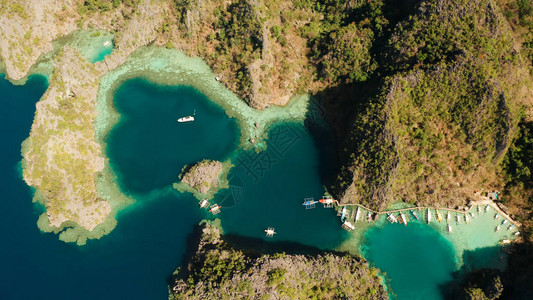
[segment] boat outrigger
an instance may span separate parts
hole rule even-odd
[[[202,208],[203,208],[207,207],[209,203],[208,199],[203,199],[199,202],[199,206]]]
[[[439,222],[442,222],[442,216],[438,210],[436,210],[436,212],[437,218]]]
[[[273,237],[274,234],[276,234],[275,229],[271,227],[268,227],[265,231],[267,237]]]
[[[405,215],[401,212],[400,211],[400,217],[402,222],[406,227],[407,223],[407,219]]]
[[[349,231],[354,230],[355,228],[355,226],[351,223],[348,221],[344,221],[344,222],[341,227],[346,230]]]
[[[209,213],[210,211],[213,215],[217,215],[216,214],[220,213],[220,208],[222,207],[217,204],[213,204],[210,208]]]
[[[316,207],[315,204],[320,202],[317,201],[313,199],[315,198],[305,198],[303,203],[301,204],[304,205],[306,209],[312,209]]]
[[[333,207],[333,203],[336,201],[330,196],[323,196],[323,198],[321,199],[319,199],[319,203],[321,203],[327,208]]]
[[[389,214],[387,217],[387,220],[391,223],[395,223],[399,221],[397,219],[393,214]]]
[[[346,206],[344,206],[341,213],[341,220],[343,223],[346,218],[346,213],[347,211]]]
[[[411,211],[412,215],[417,219],[415,220],[419,220],[419,216],[417,215],[416,211],[413,210]]]

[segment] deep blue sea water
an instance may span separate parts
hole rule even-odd
[[[100,240],[90,240],[82,247],[61,242],[54,234],[42,234],[35,225],[41,209],[31,203],[31,191],[20,178],[20,144],[29,134],[36,103],[47,87],[45,77],[32,76],[24,86],[14,86],[5,80],[0,80],[0,137],[2,141],[0,169],[0,209],[3,214],[0,225],[2,239],[0,250],[0,299],[167,299],[167,278],[182,261],[188,236],[199,220],[212,215],[199,209],[193,197],[170,189],[184,165],[206,158],[223,160],[230,157],[235,165],[229,175],[230,188],[219,192],[213,200],[223,207],[219,216],[226,234],[237,234],[274,242],[289,241],[321,248],[335,248],[347,237],[333,211],[319,207],[306,211],[301,204],[305,197],[320,197],[323,191],[322,180],[330,176],[336,165],[328,131],[311,125],[307,127],[290,123],[277,124],[270,130],[267,151],[258,153],[236,149],[239,136],[237,124],[226,116],[222,110],[193,88],[159,86],[141,79],[126,81],[117,91],[114,104],[123,117],[107,138],[107,154],[118,177],[121,190],[137,199],[136,203],[118,214],[118,225],[111,233]],[[421,224],[404,227],[396,224],[374,229],[366,235],[365,256],[388,274],[393,289],[400,299],[440,299],[439,284],[450,279],[455,265],[449,244],[434,230]],[[196,122],[179,125],[176,118],[195,113]],[[266,227],[275,227],[278,234],[270,240],[263,235]]]

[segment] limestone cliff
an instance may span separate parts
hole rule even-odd
[[[95,134],[93,125],[95,114],[95,100],[98,87],[96,67],[85,60],[74,48],[66,47],[54,61],[54,73],[49,88],[36,107],[36,112],[30,135],[23,150],[24,162],[23,179],[31,186],[37,189],[44,197],[44,203],[50,226],[59,228],[65,221],[73,221],[90,231],[105,220],[111,211],[111,205],[98,197],[94,176],[104,168],[104,159],[101,155],[101,147],[95,140]]]
[[[377,270],[369,267],[366,261],[361,258],[346,254],[341,255],[329,253],[314,256],[278,254],[255,257],[248,256],[241,251],[234,249],[223,240],[218,229],[205,223],[202,227],[202,234],[198,242],[197,250],[184,268],[176,271],[170,279],[170,299],[298,299],[388,299],[388,295],[381,284],[381,279],[378,275]]]

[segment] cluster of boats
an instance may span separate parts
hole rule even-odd
[[[199,203],[200,208],[209,208],[209,210],[208,211],[215,215],[219,213],[220,213],[221,206],[217,204],[216,203],[210,206],[209,204],[210,204],[208,199],[202,199]]]

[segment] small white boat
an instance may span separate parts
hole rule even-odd
[[[431,213],[429,207],[427,210],[427,223],[429,224],[431,221]]]
[[[406,226],[407,224],[407,220],[405,215],[401,212],[400,211],[400,216],[404,225]]]
[[[500,225],[499,225],[495,228],[495,232],[499,232],[500,230]]]
[[[485,208],[485,213],[489,211],[490,206],[488,204]]]
[[[346,230],[349,231],[354,230],[355,228],[355,226],[351,223],[349,221],[345,221],[342,225],[341,227]]]
[[[502,223],[502,225],[506,224],[507,223],[507,219],[504,219]]]
[[[266,229],[265,232],[267,237],[273,237],[274,234],[276,234],[275,229],[271,227],[270,227]]]
[[[111,45],[111,41],[105,41],[103,44],[104,47],[107,47]]]
[[[479,214],[481,213],[481,206],[477,206],[478,215]]]
[[[447,227],[448,233],[452,233],[452,229],[451,225],[448,225]]]
[[[514,233],[515,236],[519,236],[520,234],[520,232],[518,231]]]
[[[191,122],[195,120],[193,116],[188,116],[180,118],[176,121],[181,123],[186,122]]]
[[[360,216],[360,209],[361,208],[357,207],[355,218],[355,222],[357,222],[359,220]]]
[[[509,225],[511,226],[508,226],[507,230],[509,231],[513,229],[514,229],[514,225]]]
[[[447,214],[446,218],[448,222],[451,220],[451,216],[449,212],[447,212]]]
[[[372,213],[369,211],[367,215],[367,221],[370,223],[372,220]]]
[[[470,216],[472,217],[473,220],[475,218],[475,214],[472,212],[470,212]]]
[[[509,244],[511,241],[512,240],[506,239],[502,239],[500,242],[500,244]]]
[[[469,216],[466,214],[465,215],[465,220],[467,224],[470,222]]]
[[[494,217],[495,220],[497,220],[501,217],[500,216],[497,212]]]
[[[393,214],[389,214],[387,217],[387,220],[391,223],[395,223],[399,221],[397,219]]]
[[[199,204],[201,208],[203,208],[207,207],[209,203],[208,200],[209,199],[202,199]]]
[[[456,216],[456,220],[457,224],[460,224],[460,217],[458,213]]]

